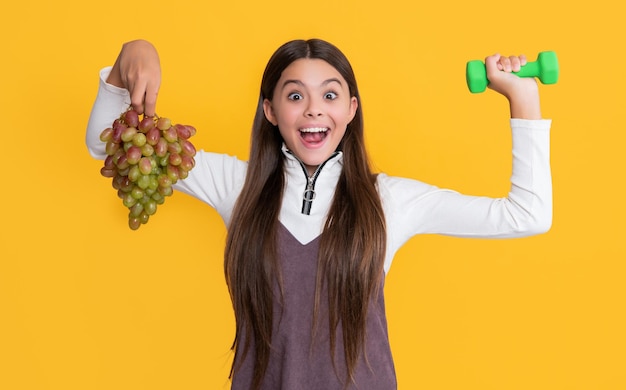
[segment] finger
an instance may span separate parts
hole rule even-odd
[[[158,93],[159,85],[149,85],[146,89],[144,104],[145,104],[145,116],[155,116],[155,110]]]
[[[511,70],[514,72],[518,72],[520,70],[521,66],[521,62],[518,56],[510,56],[509,58],[511,66]]]
[[[499,61],[499,62],[501,65],[503,71],[507,72],[511,72],[512,69],[511,60],[509,57],[506,57],[502,56]]]
[[[501,57],[501,55],[497,53],[495,55],[489,56],[485,58],[485,63],[488,69],[492,69],[494,67],[499,70],[503,70],[502,66],[499,61]]]
[[[131,95],[131,103],[132,107],[136,110],[138,114],[142,114],[144,110],[144,102],[146,87],[144,83],[139,81],[131,87],[133,89],[128,88]]]
[[[523,66],[527,64],[527,57],[523,54],[522,53],[519,57],[520,61],[520,65]]]

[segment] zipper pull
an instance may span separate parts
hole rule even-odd
[[[310,215],[312,204],[316,194],[314,188],[314,177],[307,177],[307,185],[303,194],[302,214]]]
[[[314,183],[313,177],[308,177],[307,181],[307,185],[305,190],[303,194],[303,200],[305,201],[312,202],[315,198],[315,191],[313,185],[313,181]]]

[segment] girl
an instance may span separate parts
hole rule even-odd
[[[228,156],[200,151],[196,156],[196,167],[186,179],[178,182],[176,188],[207,203],[219,212],[228,228],[225,256],[225,273],[236,319],[231,389],[350,389],[389,390],[397,387],[387,331],[383,293],[384,278],[398,249],[415,234],[435,233],[467,237],[518,237],[546,232],[551,224],[552,208],[549,157],[549,120],[541,120],[537,81],[510,74],[526,63],[525,57],[492,55],[485,60],[491,88],[507,98],[510,105],[514,163],[511,190],[507,198],[496,199],[468,196],[413,180],[372,173],[364,145],[360,98],[353,70],[344,55],[334,46],[321,40],[294,40],[281,46],[271,57],[264,72],[253,129],[250,156],[247,163]],[[125,43],[113,67],[102,69],[100,86],[87,129],[87,144],[93,157],[105,159],[104,145],[98,135],[130,105],[149,116],[154,115],[161,70],[156,49],[148,42],[141,40]]]

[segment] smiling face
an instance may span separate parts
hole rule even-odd
[[[310,174],[317,166],[324,162],[336,150],[346,131],[346,127],[353,119],[358,107],[357,98],[351,95],[346,81],[336,69],[324,60],[304,58],[296,60],[284,69],[274,91],[272,100],[264,99],[263,106],[265,115],[269,122],[278,127],[280,133],[286,145],[307,167]]]

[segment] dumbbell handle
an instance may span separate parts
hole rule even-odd
[[[510,72],[520,77],[536,77],[540,76],[540,66],[538,61],[534,61],[532,62],[528,62],[523,66],[521,67],[519,71],[515,72]]]
[[[532,62],[528,62],[517,72],[511,72],[520,77],[538,77],[543,84],[554,84],[558,79],[559,70],[558,61],[555,52],[552,51],[540,52],[537,61]],[[487,77],[485,64],[478,60],[467,62],[466,71],[466,78],[468,87],[472,93],[476,93],[483,92],[489,83]]]

